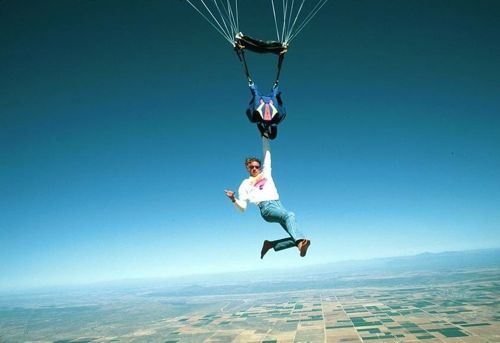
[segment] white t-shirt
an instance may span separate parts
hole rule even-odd
[[[242,211],[246,209],[248,201],[249,202],[256,204],[262,201],[274,200],[278,200],[279,196],[271,174],[271,154],[269,142],[267,138],[263,137],[263,149],[264,159],[261,173],[255,177],[250,176],[242,182],[239,188],[239,198],[235,200],[235,206]]]

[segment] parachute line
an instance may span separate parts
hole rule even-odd
[[[299,35],[302,31],[324,6],[329,0],[317,0],[306,2],[306,0],[271,0],[272,10],[277,39],[277,41],[286,46]],[[186,0],[210,25],[234,47],[236,37],[239,32],[239,4],[238,0]]]
[[[279,33],[278,25],[276,16],[276,12],[275,7],[274,0],[272,0],[272,7],[274,19],[276,31],[277,36],[277,40],[281,42],[281,39]]]
[[[220,34],[232,45],[234,46],[234,41],[230,35],[230,33],[225,31],[224,29],[212,12],[209,8],[205,3],[204,0],[200,0],[200,1],[203,5],[203,6],[212,18],[214,20],[212,20],[204,13],[194,4],[193,4],[191,0],[186,0],[210,25]]]
[[[287,20],[287,25],[285,37],[288,37],[290,32],[291,26],[291,22],[292,14],[294,10],[294,8],[295,0],[292,0],[291,9],[290,7],[289,14]]]
[[[295,16],[295,18],[292,25],[284,42],[287,44],[289,42],[291,33],[292,33],[295,26],[298,18],[303,8],[303,6],[305,2],[305,0],[302,0],[301,4],[299,7]]]
[[[228,37],[229,37],[233,36],[230,29],[228,29],[228,27],[226,23],[226,19],[225,21],[224,16],[222,13],[217,0],[213,0],[213,2],[215,5],[220,17],[223,24],[225,28],[225,31]],[[221,3],[221,5],[225,10],[224,6],[223,7]]]
[[[226,15],[228,24],[231,29],[230,35],[233,39],[234,38],[237,32],[237,26],[236,26],[232,8],[231,4],[229,0],[226,0],[226,6],[224,6],[223,0],[221,0],[221,7],[223,8]],[[221,13],[221,18],[223,18],[223,16]]]
[[[204,1],[205,0],[200,0],[201,2],[204,6],[207,11],[211,16],[217,24],[221,31],[224,32],[224,37],[225,35],[226,39],[231,41],[231,38],[228,32],[229,31],[224,30],[224,29],[212,12],[209,8]],[[214,2],[217,0],[213,0]]]
[[[229,0],[227,0],[226,5],[229,21],[232,31],[232,36],[233,38],[236,34],[236,25],[234,17],[232,8],[230,3]]]
[[[287,43],[294,39],[304,28],[315,16],[321,9],[326,3],[329,0],[323,0],[319,2],[318,2],[314,8],[307,16],[294,34],[292,34]]]
[[[239,19],[238,4],[238,0],[235,0],[236,17],[236,28],[238,29],[237,31],[239,32]]]
[[[286,18],[288,6],[288,0],[283,0],[283,25],[282,29],[281,38],[283,38],[285,33]],[[280,41],[281,43],[281,40]]]

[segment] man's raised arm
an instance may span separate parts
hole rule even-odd
[[[263,173],[271,173],[271,149],[269,139],[263,136],[262,135],[263,151],[263,170],[262,168]]]

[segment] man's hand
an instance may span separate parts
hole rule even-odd
[[[225,193],[228,198],[233,202],[235,202],[235,196],[233,191],[229,190],[224,190]]]

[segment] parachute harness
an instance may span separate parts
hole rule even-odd
[[[245,74],[250,86],[254,83],[250,74],[247,62],[246,63],[244,48],[245,50],[246,46],[241,44],[241,39],[237,39],[235,43],[235,50],[238,57],[243,66]],[[280,44],[280,50],[278,50],[278,60],[276,76],[273,88],[277,87],[279,80],[285,53],[287,52],[287,47]],[[252,51],[263,52],[269,52],[264,49],[258,50],[254,45],[251,49]],[[274,44],[278,42],[266,43],[259,41],[262,44]],[[251,37],[243,36],[249,39]],[[262,48],[262,45],[258,47]],[[271,51],[275,53],[275,51]]]
[[[278,88],[281,70],[285,54],[290,43],[316,15],[328,0],[316,0],[312,1],[300,0],[270,0],[271,4],[276,32],[277,41],[262,41],[242,34],[239,30],[239,11],[238,0],[221,1],[217,0],[186,0],[208,23],[232,45],[243,67],[252,95],[247,114],[250,121],[256,124],[261,134],[271,139],[275,138],[277,134],[277,125],[286,117],[286,111],[281,98],[281,93]],[[258,53],[275,53],[278,57],[278,61],[275,81],[272,90],[271,94],[267,95],[260,92],[252,79],[245,57],[245,49]]]
[[[280,74],[285,54],[288,46],[276,41],[261,41],[239,33],[235,37],[234,45],[236,53],[243,66],[248,82],[252,96],[249,106],[246,112],[248,118],[252,123],[256,123],[261,135],[274,139],[277,135],[277,126],[286,116],[286,111],[281,98],[281,93],[278,88]],[[274,84],[272,88],[271,94],[267,95],[260,92],[251,77],[245,55],[245,49],[258,53],[273,53],[278,55],[278,62],[276,76]]]

